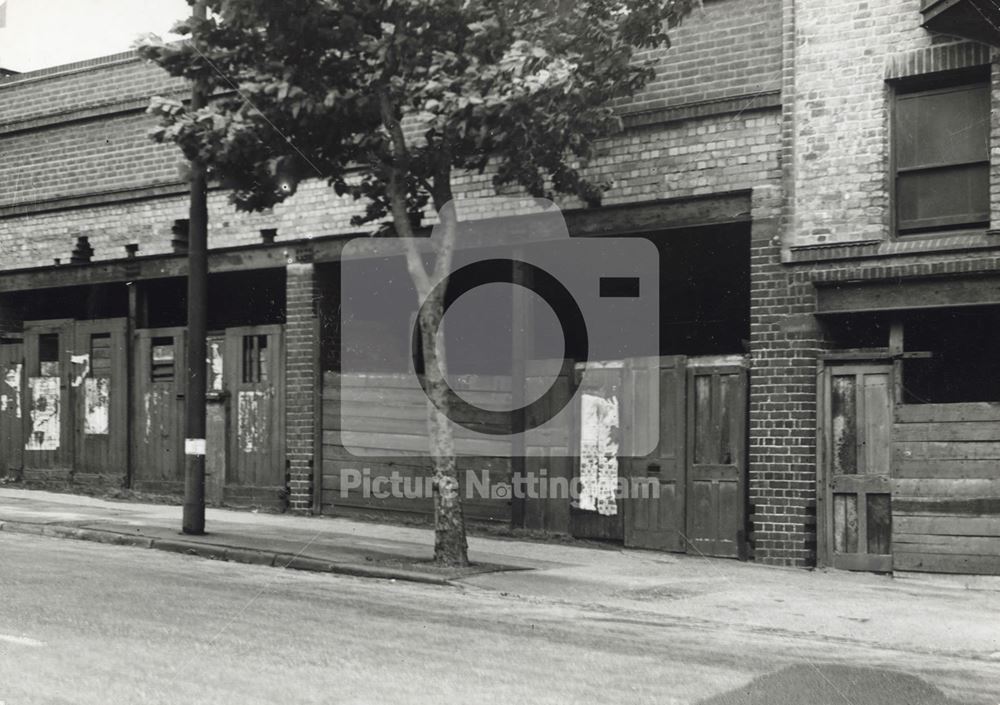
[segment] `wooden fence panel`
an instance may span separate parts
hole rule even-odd
[[[893,566],[895,570],[984,574],[1000,574],[1000,403],[963,403],[950,404],[900,405],[896,407],[893,434]]]

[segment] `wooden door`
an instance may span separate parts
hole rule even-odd
[[[126,319],[77,321],[74,328],[75,345],[71,358],[72,392],[74,408],[74,469],[79,474],[112,476],[123,479],[127,460],[127,396]]]
[[[725,365],[706,367],[688,367],[687,399],[687,506],[686,521],[689,552],[709,556],[746,558],[746,371],[742,366]]]
[[[616,446],[621,442],[620,421],[623,369],[621,364],[588,363],[586,376],[577,391],[574,442],[578,455],[575,461],[575,476],[579,481],[573,484],[581,488],[580,497],[571,505],[570,522],[571,533],[574,537],[619,540],[624,538],[624,505],[620,498],[612,500],[606,485],[595,487],[588,478],[607,478],[622,472],[616,449],[610,456],[605,452],[611,443]],[[597,413],[609,414],[604,422],[594,420]],[[583,375],[583,370],[578,368],[578,374]]]
[[[73,322],[68,319],[25,322],[25,385],[22,410],[25,415],[24,462],[26,476],[41,478],[57,476],[67,480],[72,469],[73,455],[73,412],[71,404],[71,367],[81,367],[70,363],[74,345],[73,334]]]
[[[680,356],[658,358],[654,357],[629,360],[625,368],[623,403],[623,440],[627,456],[635,455],[635,449],[656,446],[647,456],[624,458],[631,494],[625,500],[625,546],[679,552],[686,551],[685,530],[686,459],[685,452],[685,358]],[[658,386],[657,393],[651,393]]]
[[[892,568],[891,543],[890,473],[892,413],[892,365],[872,365],[827,366],[821,380],[822,467],[825,487],[820,488],[825,500],[825,540],[823,548],[827,562],[837,568],[887,572]]]
[[[226,373],[230,395],[231,430],[225,494],[227,501],[272,504],[280,503],[279,492],[285,484],[284,439],[283,339],[281,325],[226,329],[225,343]]]
[[[20,474],[23,462],[24,430],[23,396],[24,384],[24,352],[22,343],[0,342],[0,476],[16,476]]]
[[[185,376],[186,364],[186,329],[175,327],[171,328],[138,330],[135,336],[133,402],[135,413],[133,438],[135,467],[134,484],[137,489],[169,493],[183,492],[185,461],[183,453]]]

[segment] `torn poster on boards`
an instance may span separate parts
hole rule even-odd
[[[0,396],[0,410],[7,411],[12,409],[16,418],[21,418],[21,390],[22,368],[21,363],[17,363],[6,371],[4,378],[4,384],[10,389],[10,395],[4,394]]]
[[[85,406],[84,427],[84,434],[91,435],[105,435],[109,433],[110,389],[110,379],[106,377],[88,377],[84,382],[84,402]]]
[[[266,391],[245,390],[238,393],[238,443],[243,452],[250,453],[265,448],[268,441],[269,427],[269,400],[270,394]]]
[[[58,450],[60,446],[60,378],[43,376],[29,378],[30,407],[31,429],[25,446],[25,450],[40,451]]]
[[[610,516],[617,514],[616,492],[618,487],[619,415],[619,403],[617,395],[601,396],[584,392],[581,397],[580,472],[580,485],[579,508],[583,510],[596,511],[600,514]]]

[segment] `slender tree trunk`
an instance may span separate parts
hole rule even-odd
[[[433,299],[423,310],[421,318],[421,338],[429,396],[428,415],[429,448],[434,466],[433,488],[434,492],[435,543],[434,556],[437,563],[456,566],[468,566],[468,551],[455,450],[451,422],[448,416],[449,406],[446,377],[447,365],[443,334],[440,327],[444,302]]]

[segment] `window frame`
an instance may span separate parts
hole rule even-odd
[[[898,123],[898,108],[900,100],[967,90],[973,88],[985,89],[987,93],[987,111],[984,117],[990,123],[993,102],[989,66],[982,66],[969,71],[949,72],[932,76],[913,77],[889,83],[890,92],[889,109],[890,152],[889,195],[892,239],[911,239],[923,236],[932,236],[954,231],[962,233],[986,231],[990,226],[992,211],[990,200],[991,171],[992,127],[987,127],[988,139],[984,156],[982,160],[949,162],[899,168],[900,149]],[[987,211],[980,213],[970,213],[964,216],[943,216],[923,219],[917,224],[902,225],[899,209],[900,202],[899,183],[901,174],[932,173],[952,168],[985,164],[987,175]]]

